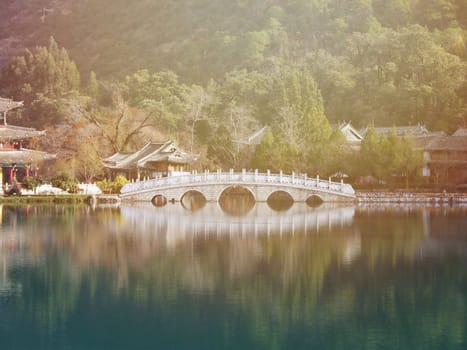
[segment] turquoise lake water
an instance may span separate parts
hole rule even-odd
[[[194,212],[183,209],[178,203],[159,208],[150,205],[124,206],[119,208],[0,206],[0,349],[353,349],[467,349],[467,208],[394,206],[322,206],[313,208],[296,204],[286,210],[274,210],[265,204],[258,204],[245,210],[225,211],[217,205],[209,204]]]

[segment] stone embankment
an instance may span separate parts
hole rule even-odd
[[[356,193],[358,203],[415,203],[438,204],[462,204],[467,205],[467,193],[435,193],[413,192],[365,192],[361,191]]]

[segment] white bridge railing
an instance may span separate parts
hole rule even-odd
[[[219,170],[216,172],[210,172],[207,170],[203,173],[199,173],[194,171],[190,174],[156,178],[133,182],[124,185],[121,191],[122,195],[164,187],[182,186],[192,184],[201,184],[214,183],[272,185],[270,184],[285,185],[310,189],[337,192],[354,196],[355,192],[351,185],[340,182],[333,182],[329,180],[322,180],[318,176],[310,178],[305,174],[296,174],[286,175],[281,172],[278,174],[272,174],[268,171],[267,173],[260,173],[256,170],[252,172],[241,171],[240,173],[234,172],[232,168],[229,172],[223,172]]]

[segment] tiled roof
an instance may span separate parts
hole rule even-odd
[[[440,132],[442,133],[431,133],[424,135],[418,136],[413,138],[415,143],[415,146],[420,149],[426,149],[426,148],[431,142],[437,138],[441,137],[445,137],[444,133]]]
[[[157,154],[150,155],[144,159],[143,159],[138,162],[138,166],[142,167],[146,167],[148,164],[158,162],[167,162],[181,164],[189,164],[194,160],[194,156],[189,154],[178,150],[174,152],[169,154],[164,152]]]
[[[427,143],[424,149],[430,151],[463,151],[467,152],[467,137],[459,136],[444,136],[440,137],[434,137],[431,141]]]
[[[149,142],[140,149],[140,150],[133,153],[123,154],[125,153],[117,153],[103,160],[105,166],[109,168],[127,169],[131,169],[136,167],[139,160],[159,150],[166,143],[154,142]]]
[[[103,162],[108,163],[109,163],[109,165],[115,164],[123,161],[124,159],[133,154],[134,153],[127,153],[117,152],[115,154],[104,159],[103,158]]]
[[[0,96],[0,113],[7,112],[10,110],[21,107],[23,106],[23,102],[17,102],[10,99],[2,98]]]
[[[431,133],[426,129],[427,128],[423,125],[418,124],[420,125],[410,126],[388,127],[375,127],[375,130],[377,134],[383,135],[387,135],[390,134],[395,128],[396,133],[398,136],[402,136],[407,134],[411,134],[415,136]],[[360,131],[360,134],[364,136],[368,132],[369,128],[368,126]]]
[[[467,128],[460,128],[458,129],[457,129],[455,133],[451,136],[460,136],[467,137]]]
[[[190,163],[196,158],[192,155],[183,151],[177,147],[173,141],[169,141],[165,142],[149,142],[138,151],[133,153],[117,153],[107,158],[103,159],[104,167],[116,169],[132,169],[138,167],[146,167],[147,164],[153,162],[160,162],[167,161],[173,163],[185,164]]]
[[[4,150],[5,151],[0,150],[0,164],[10,164],[14,163],[23,164],[28,164],[46,160],[55,159],[56,155],[34,150],[27,149],[21,148],[22,149]]]
[[[9,125],[0,125],[0,142],[14,141],[28,139],[34,137],[41,136],[45,135],[45,131],[39,131],[35,129],[31,128],[22,127]]]
[[[339,128],[344,135],[348,142],[359,142],[363,140],[363,137],[361,133],[352,126],[350,122],[346,122],[336,126],[332,126],[334,130],[335,129]]]

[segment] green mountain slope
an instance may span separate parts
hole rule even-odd
[[[451,118],[447,123],[449,127],[462,123],[465,113],[465,64],[467,55],[466,44],[466,5],[464,0],[185,0],[3,0],[0,16],[0,65],[4,66],[25,47],[47,44],[50,36],[54,36],[58,43],[66,48],[82,73],[94,70],[100,79],[117,79],[141,69],[153,71],[171,70],[177,73],[183,82],[205,84],[211,79],[221,81],[227,72],[240,69],[251,71],[271,72],[279,65],[305,65],[311,69],[322,93],[328,117],[332,120],[350,119],[363,126],[370,120],[380,119],[390,123],[408,123],[425,122],[435,125],[440,118]]]

